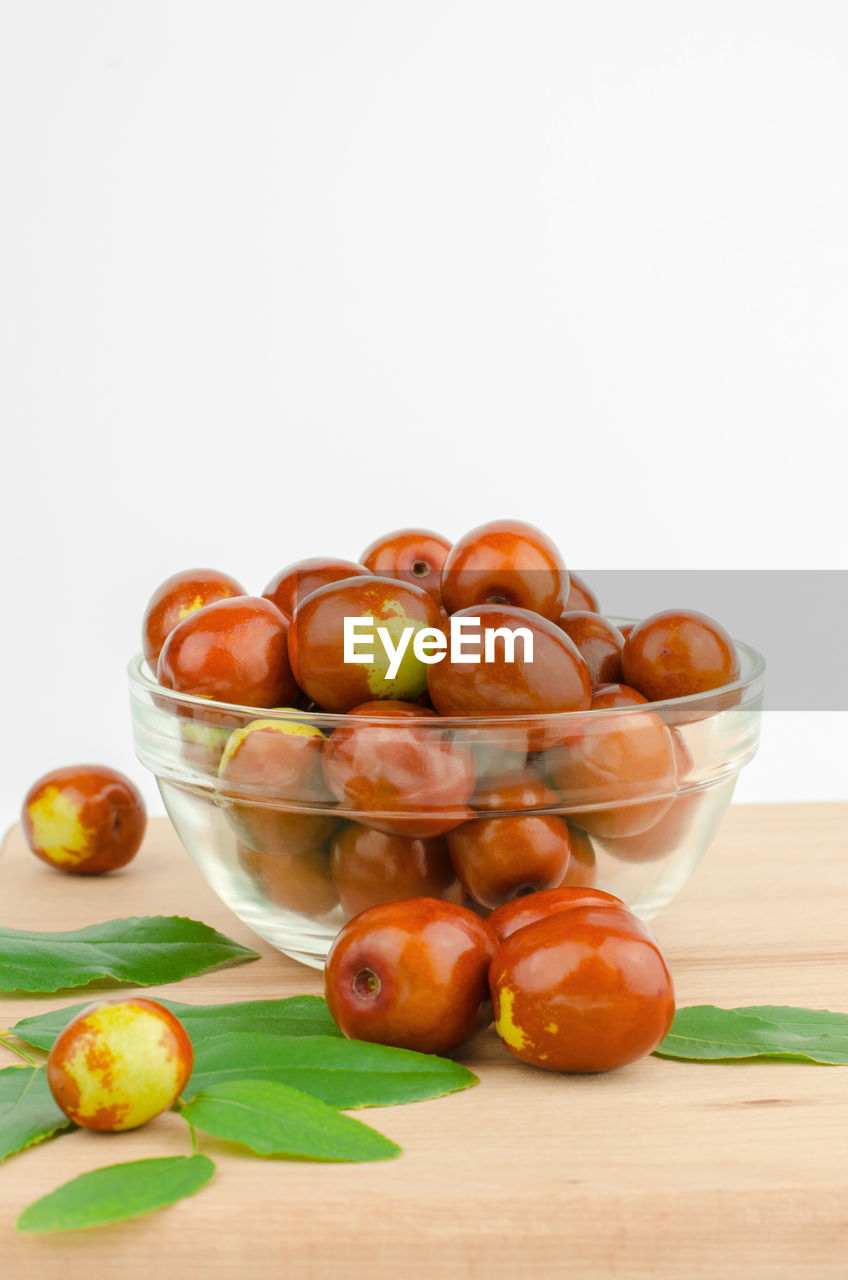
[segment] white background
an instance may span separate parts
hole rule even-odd
[[[2,550],[3,757],[0,826],[13,821],[28,783],[54,765],[94,758],[131,772],[158,810],[155,788],[132,756],[124,670],[149,593],[169,573],[194,564],[224,568],[257,592],[281,565],[308,553],[355,557],[377,533],[415,522],[453,535],[500,514],[528,518],[552,533],[575,568],[846,568],[847,237],[848,13],[842,3],[533,3],[280,2],[28,2],[3,4],[0,25],[0,420],[3,432]],[[738,787],[742,800],[846,797],[846,716],[769,715],[762,750]]]

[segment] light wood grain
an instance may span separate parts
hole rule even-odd
[[[686,1064],[652,1058],[603,1077],[568,1078],[537,1071],[512,1061],[490,1030],[470,1045],[462,1058],[481,1076],[478,1088],[435,1101],[360,1113],[405,1148],[399,1160],[362,1167],[257,1160],[209,1139],[201,1144],[220,1166],[214,1182],[195,1197],[147,1219],[83,1234],[29,1239],[13,1231],[19,1209],[73,1175],[107,1163],[188,1151],[185,1125],[171,1113],[128,1135],[69,1134],[13,1158],[0,1168],[0,1255],[5,1276],[87,1278],[114,1272],[127,1280],[188,1274],[206,1277],[469,1277],[786,1277],[848,1277],[848,1071],[782,1063]],[[848,1010],[848,805],[732,807],[713,848],[678,899],[653,924],[675,976],[679,1004],[791,1003]],[[199,917],[246,943],[256,940],[209,891],[164,818],[151,823],[144,849],[126,871],[97,880],[77,880],[51,872],[28,853],[16,828],[0,855],[0,921],[9,926],[38,929],[77,927],[117,915],[180,912]],[[162,989],[165,995],[200,1003],[321,991],[321,977],[260,944],[262,960]],[[6,999],[0,1003],[0,1025],[81,997]],[[0,1046],[0,1066],[15,1061]]]

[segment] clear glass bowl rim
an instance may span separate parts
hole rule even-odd
[[[195,707],[239,714],[252,719],[306,720],[311,723],[329,726],[348,722],[349,714],[291,708],[261,708],[221,702],[165,688],[144,672],[145,658],[140,651],[132,657],[127,666],[130,683],[157,697],[158,701],[189,708]],[[735,693],[754,695],[760,692],[764,681],[766,666],[763,656],[752,645],[733,639],[741,660],[742,673],[737,680],[717,688],[681,697],[605,709],[617,717],[667,710],[671,719],[675,712],[694,711],[718,699],[724,704]],[[519,713],[497,716],[470,716],[448,717],[428,715],[403,717],[403,725],[460,729],[469,727],[506,728],[519,722],[523,725],[578,722],[581,717],[591,716],[594,723],[604,714],[597,709],[566,712]],[[397,717],[370,715],[354,717],[357,723],[385,726],[398,724]],[[614,619],[612,621],[625,623],[632,620]]]

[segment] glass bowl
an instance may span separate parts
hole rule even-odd
[[[535,840],[538,818],[559,849],[564,835],[571,853],[562,883],[595,885],[622,898],[642,919],[650,919],[678,892],[705,853],[728,806],[739,771],[758,749],[765,663],[753,648],[737,641],[741,678],[719,690],[662,702],[541,716],[472,718],[361,716],[237,707],[163,689],[139,654],[129,665],[134,743],[139,760],[153,772],[177,834],[215,892],[237,916],[286,955],[319,968],[344,920],[373,902],[423,893],[465,902],[483,915],[504,894],[502,883],[470,900],[456,879],[447,843],[475,845],[484,831],[508,857]],[[524,884],[520,865],[508,897],[542,886],[530,870]],[[503,868],[484,865],[476,867],[484,882]]]

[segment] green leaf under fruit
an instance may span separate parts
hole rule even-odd
[[[17,1228],[23,1231],[38,1233],[78,1230],[137,1217],[172,1204],[196,1192],[213,1177],[215,1170],[214,1162],[204,1155],[196,1154],[189,1157],[164,1157],[113,1165],[80,1175],[32,1204],[18,1217]]]
[[[277,1155],[322,1161],[373,1161],[394,1157],[401,1151],[397,1145],[360,1121],[342,1114],[317,1098],[275,1080],[234,1079],[219,1081],[197,1095],[181,1109],[184,1116],[193,1126],[212,1136],[242,1144],[261,1155]]]
[[[209,1005],[185,1004],[157,997],[157,1001],[175,1014],[181,1021],[195,1046],[208,1037],[248,1031],[290,1036],[311,1035],[341,1036],[322,997],[304,995],[274,1000],[249,1001]],[[24,1042],[47,1051],[67,1023],[91,1002],[87,1001],[20,1020],[12,1029],[14,1035]]]
[[[670,1032],[654,1052],[659,1056],[696,1061],[725,1061],[759,1057],[834,1065],[848,1065],[848,1014],[829,1011],[785,1006],[754,1006],[729,1009],[701,1005],[678,1009]]]
[[[139,985],[169,983],[219,967],[259,958],[257,953],[200,922],[183,917],[154,916],[118,919],[67,932],[32,932],[0,928],[0,991],[48,992],[85,986],[102,979]]]
[[[15,1067],[0,1069],[0,1160],[34,1145],[61,1130],[72,1127],[70,1122],[56,1104],[48,1086],[45,1067]]]
[[[392,1105],[437,1097],[478,1083],[477,1077],[465,1067],[448,1059],[386,1046],[328,1036],[286,1037],[255,1033],[213,1037],[196,1046],[193,1074],[184,1092],[186,1099],[230,1079],[253,1079],[274,1080],[318,1098],[333,1107],[342,1109]]]

